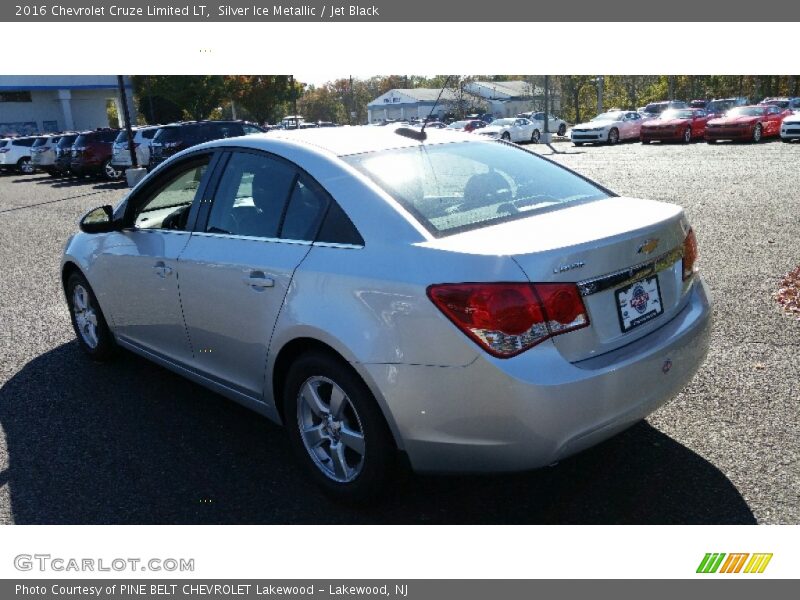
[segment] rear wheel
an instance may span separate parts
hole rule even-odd
[[[691,131],[691,127],[687,127],[685,131],[684,130],[683,138],[682,138],[684,143],[690,143],[692,139]]]
[[[386,491],[395,469],[396,453],[391,433],[375,400],[368,388],[347,363],[329,354],[315,351],[301,356],[289,369],[284,390],[285,422],[296,454],[310,476],[327,494],[341,501],[362,503],[375,499]]]
[[[501,135],[501,139],[505,140],[506,141],[510,141],[511,139],[510,133],[509,132],[505,132]]]
[[[65,290],[72,323],[74,329],[81,348],[94,360],[103,361],[112,357],[116,348],[113,337],[97,301],[96,296],[83,275],[77,272],[70,275],[66,284]]]
[[[650,144],[650,140],[649,139],[641,138],[641,144],[648,145]]]
[[[708,139],[705,141],[709,144],[716,144],[717,142],[717,140],[715,139]]]
[[[532,133],[531,140],[532,143],[539,143],[541,135],[539,130],[538,129],[534,129]]]
[[[619,141],[619,130],[615,127],[609,131],[607,140],[608,144],[613,145],[617,144]]]
[[[557,135],[564,137],[566,133],[566,125],[563,123],[561,123],[557,131]]]

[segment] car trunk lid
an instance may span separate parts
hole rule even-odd
[[[646,335],[666,322],[681,309],[687,290],[682,278],[682,247],[689,228],[681,207],[665,203],[621,197],[575,204],[530,217],[434,240],[425,244],[441,249],[472,254],[492,254],[509,256],[518,264],[532,283],[569,282],[578,284],[588,313],[590,326],[554,338],[553,342],[568,361],[575,362],[613,350]],[[662,312],[652,317],[653,301],[648,302],[642,315],[635,314],[643,294],[655,299],[659,295]],[[617,299],[620,290],[628,290],[623,299]],[[636,282],[642,282],[637,298]],[[618,307],[622,300],[626,305],[622,310]]]

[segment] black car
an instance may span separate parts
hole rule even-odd
[[[48,173],[52,176],[64,176],[70,173],[71,153],[72,146],[79,133],[67,133],[62,135],[58,143],[55,148],[55,162],[51,169]]]
[[[195,121],[170,124],[159,128],[154,137],[150,148],[151,152],[150,168],[153,168],[171,156],[189,147],[212,140],[266,132],[263,128],[248,122],[238,121],[213,121]]]

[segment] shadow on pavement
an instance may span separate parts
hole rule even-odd
[[[125,351],[112,364],[93,364],[72,341],[34,359],[0,388],[0,426],[5,433],[10,468],[0,474],[0,486],[7,484],[15,523],[390,523],[737,523],[755,523],[754,516],[732,483],[713,465],[644,422],[607,442],[549,469],[513,475],[454,477],[412,476],[381,505],[362,510],[330,503],[296,468],[283,429],[239,406]]]

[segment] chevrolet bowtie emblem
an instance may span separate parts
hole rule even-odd
[[[640,254],[650,254],[658,247],[659,241],[658,237],[657,238],[649,239],[642,243],[642,245],[638,248],[637,252]]]

